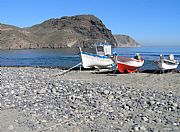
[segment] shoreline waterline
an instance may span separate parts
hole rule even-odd
[[[4,68],[37,68],[52,69],[67,70],[71,68],[72,67],[67,67],[53,66],[54,67],[48,66],[0,66],[1,69],[1,67]],[[144,69],[138,69],[137,72],[134,73],[142,73],[157,74],[163,74],[161,73],[163,72],[158,69],[148,69],[142,70]],[[93,71],[97,73],[98,74],[98,70],[95,68],[89,68],[89,69],[81,67],[82,68],[78,67],[73,68],[71,71],[81,71],[79,70],[84,71]],[[166,70],[162,73],[172,73],[170,72],[175,73],[180,73],[180,69],[174,69],[170,70]],[[115,73],[115,71],[108,71],[102,72],[102,73],[106,73],[109,74],[107,73],[122,74],[118,72],[118,69]],[[100,70],[99,72],[100,74],[101,72]],[[126,72],[125,74],[127,74]]]
[[[0,58],[1,66],[42,66],[47,67],[45,66],[51,67],[55,67],[68,68],[73,66],[81,62],[81,59],[79,53],[79,49],[72,49],[68,48],[70,49],[39,49],[23,50],[3,51],[0,50],[0,54],[1,56]],[[138,47],[134,48],[113,48],[113,51],[121,56],[132,57],[134,57],[134,55],[137,51],[142,56],[145,61],[144,65],[141,68],[141,70],[152,70],[157,69],[157,68],[153,62],[158,59],[160,54],[164,54],[167,58],[170,53],[174,53],[175,59],[180,61],[180,47],[144,47],[136,48]],[[180,66],[178,66],[178,70],[180,70]]]

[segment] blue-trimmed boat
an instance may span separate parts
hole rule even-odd
[[[82,62],[82,66],[85,68],[108,68],[112,67],[112,66],[114,63],[112,56],[112,53],[111,44],[109,43],[104,42],[106,43],[96,43],[95,47],[96,49],[96,53],[83,52],[81,48],[80,49],[80,53]]]

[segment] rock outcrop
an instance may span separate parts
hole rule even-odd
[[[92,15],[76,15],[78,16],[65,17],[54,19],[50,19],[34,26],[26,28],[21,28],[9,25],[1,24],[0,22],[0,49],[19,49],[42,48],[61,48],[78,47],[80,46],[84,48],[88,48],[93,47],[93,45],[97,42],[105,42],[103,41],[110,42],[114,47],[117,46],[121,46],[134,44],[135,41],[129,38],[131,37],[123,37],[124,35],[121,37],[115,35],[115,39],[111,32],[111,30],[107,29],[101,20],[96,17]]]
[[[40,24],[33,26],[27,30],[31,32],[34,39],[39,41],[40,47],[56,48],[67,47],[77,47],[79,46],[87,48],[93,46],[95,42],[101,42],[106,40],[106,41],[111,43],[116,46],[116,42],[110,30],[105,27],[101,20],[96,17],[92,15],[80,15],[76,16],[68,17],[63,17],[60,19],[51,19],[44,22]]]
[[[10,25],[0,24],[0,49],[18,49],[33,48],[37,48],[33,45],[37,42],[32,41],[34,40],[32,39],[31,39],[29,34],[26,30],[13,26]]]
[[[117,43],[116,47],[138,47],[141,45],[139,43],[134,40],[134,39],[127,35],[114,35],[114,37]]]

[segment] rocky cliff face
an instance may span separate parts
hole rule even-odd
[[[51,19],[44,22],[40,24],[33,26],[27,30],[33,34],[33,36],[34,40],[38,40],[41,48],[42,47],[58,48],[65,47],[79,47],[77,46],[86,47],[91,47],[96,42],[101,42],[106,40],[106,41],[111,43],[116,46],[116,42],[110,30],[105,27],[101,20],[100,20],[96,17],[92,15],[79,15],[77,16],[67,17],[63,17],[60,19]]]
[[[31,48],[31,45],[34,45],[35,42],[31,39],[30,39],[29,35],[26,31],[26,30],[13,26],[2,24],[0,24],[0,49],[18,49]]]
[[[121,46],[125,44],[133,42],[132,40],[127,37],[122,37],[122,41],[116,34],[114,39],[114,37],[109,29],[107,29],[100,19],[92,15],[79,15],[77,16],[67,17],[63,17],[59,19],[50,19],[40,24],[38,24],[28,28],[21,28],[9,25],[1,24],[0,22],[0,49],[13,49],[46,48],[56,48],[73,47],[77,47],[82,46],[80,47],[86,48],[93,47],[93,45],[97,42],[102,42],[106,41],[112,43],[113,46]]]
[[[138,47],[141,45],[139,43],[134,40],[134,39],[127,35],[114,35],[114,37],[117,43],[116,47]]]

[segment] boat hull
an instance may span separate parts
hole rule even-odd
[[[82,61],[82,64],[84,68],[92,68],[96,67],[101,68],[108,67],[112,65],[114,63],[112,59],[107,56],[102,56],[95,54],[93,54],[85,52],[80,52]]]
[[[160,61],[155,61],[155,63],[160,70],[172,70],[177,68],[179,64],[178,62],[173,64],[174,63],[168,63],[168,61],[164,61],[158,60]]]
[[[139,68],[144,64],[144,60],[138,60],[131,58],[119,57],[117,61],[117,63],[118,69],[120,73],[131,73],[136,72],[138,68]]]

